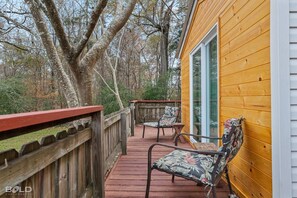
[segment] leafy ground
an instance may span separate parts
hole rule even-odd
[[[59,132],[63,130],[65,130],[65,128],[61,127],[53,127],[55,128],[50,128],[27,134],[25,135],[19,136],[5,140],[0,141],[0,152],[6,150],[14,148],[18,151],[19,151],[22,145],[28,143],[32,141],[38,140],[40,143],[41,138],[48,135],[54,135]]]

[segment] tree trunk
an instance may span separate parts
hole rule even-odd
[[[81,70],[81,74],[80,76],[77,80],[78,84],[77,83],[78,89],[78,93],[80,101],[80,106],[85,106],[92,105],[93,101],[93,97],[92,84],[93,86],[92,79],[92,74],[91,72],[87,70],[83,70],[82,72]]]
[[[169,28],[165,27],[164,28],[161,32],[160,49],[160,57],[161,61],[160,72],[160,76],[165,76],[168,70],[168,54],[169,32]]]

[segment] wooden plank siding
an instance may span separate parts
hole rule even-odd
[[[241,150],[230,166],[230,172],[232,183],[241,197],[272,197],[271,131],[271,105],[270,60],[270,0],[205,0],[197,2],[187,34],[184,41],[184,46],[181,52],[181,61],[182,67],[181,71],[182,83],[182,122],[186,124],[183,131],[186,132],[190,131],[190,58],[191,51],[196,47],[211,28],[216,24],[218,25],[219,81],[219,107],[220,135],[223,131],[223,121],[231,117],[236,117],[243,115],[246,119],[244,126],[245,137],[243,146]],[[297,98],[297,91],[295,95],[292,90],[292,98]],[[296,82],[295,76],[292,76],[291,81]]]

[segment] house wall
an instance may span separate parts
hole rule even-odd
[[[183,49],[180,56],[182,67],[181,73],[182,77],[182,120],[186,125],[183,131],[186,132],[190,131],[190,100],[189,63],[190,53],[212,27],[218,22],[219,56],[219,107],[220,133],[223,133],[223,121],[231,117],[245,116],[246,120],[244,126],[244,143],[237,157],[231,162],[230,169],[231,180],[237,191],[243,197],[272,197],[271,139],[271,102],[270,79],[270,0],[205,0],[203,1],[198,1],[185,41]]]

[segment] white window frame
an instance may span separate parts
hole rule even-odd
[[[290,82],[289,78],[290,74],[289,61],[290,47],[289,42],[290,0],[271,0],[271,6],[270,19],[271,23],[270,38],[271,73],[271,107],[272,147],[272,189],[273,197],[277,198],[280,197],[292,197],[292,177],[291,146],[290,141],[291,137],[290,120]]]
[[[193,100],[193,56],[200,48],[201,50],[201,96],[202,94],[201,103],[201,135],[205,135],[204,136],[208,135],[206,131],[209,131],[209,127],[207,121],[207,108],[209,108],[207,102],[207,72],[206,53],[206,49],[207,43],[208,45],[210,41],[217,36],[217,52],[218,52],[219,45],[218,38],[218,26],[219,25],[215,24],[202,40],[195,47],[190,53],[190,68],[189,72],[190,78],[190,133],[193,134],[194,128],[194,124],[193,126],[194,121]],[[196,140],[191,136],[190,138],[191,142],[196,142]],[[218,65],[219,57],[217,57],[217,66],[218,72],[219,70]],[[205,139],[202,139],[202,142],[206,142],[209,140]],[[218,97],[219,99],[219,95],[218,93]],[[218,56],[219,52],[217,55]]]

